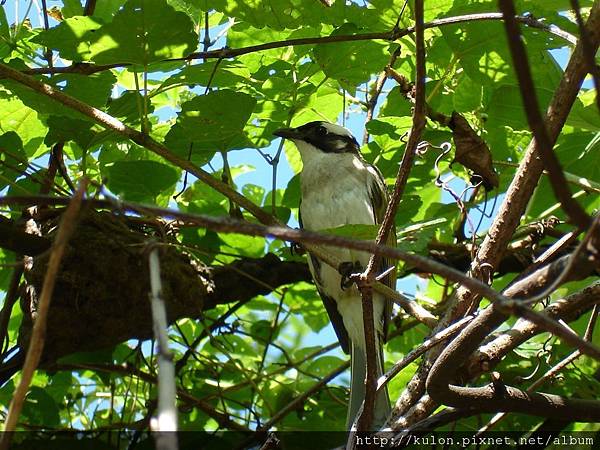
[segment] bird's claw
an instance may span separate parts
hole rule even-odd
[[[306,251],[302,245],[298,243],[294,242],[292,242],[290,246],[290,251],[292,255],[303,255],[307,252]]]
[[[355,276],[363,272],[362,265],[357,261],[354,262],[348,261],[339,264],[338,270],[341,275],[341,280],[340,285],[341,289],[345,290],[355,283]]]

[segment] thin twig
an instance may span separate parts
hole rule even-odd
[[[19,285],[23,271],[23,265],[19,265],[14,268],[4,300],[2,308],[0,311],[0,356],[4,353],[8,347],[9,343],[8,334],[8,329],[14,305],[18,299],[18,291]]]
[[[376,239],[377,245],[386,242],[394,222],[396,212],[409,176],[410,170],[413,164],[421,134],[426,122],[425,117],[425,53],[422,5],[422,1],[415,1],[416,27],[416,63],[415,104],[413,114],[413,124],[397,175],[395,185]],[[380,262],[380,258],[374,255],[370,259],[364,275],[370,280]]]
[[[272,416],[272,418],[256,431],[265,431],[270,429],[275,424],[288,414],[296,409],[314,394],[323,388],[328,383],[349,368],[349,362],[345,362],[325,376],[318,382],[293,400]]]

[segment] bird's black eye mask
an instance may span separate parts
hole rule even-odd
[[[297,129],[303,136],[304,141],[311,144],[326,153],[359,153],[359,144],[353,136],[342,135],[336,134],[330,131],[320,122],[311,122],[302,126]]]

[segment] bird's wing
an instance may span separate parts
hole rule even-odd
[[[311,271],[315,285],[318,291],[331,322],[342,349],[346,354],[350,354],[350,343],[348,333],[343,322],[342,316],[338,310],[336,301],[331,297],[326,294],[322,288],[321,276],[320,273],[322,264],[320,260],[313,255],[309,253]],[[299,207],[299,224],[301,229],[303,228],[303,224]]]
[[[369,194],[375,217],[375,221],[378,226],[382,223],[388,203],[388,196],[385,181],[381,173],[377,167],[369,165],[368,169],[372,177],[370,177]],[[393,266],[394,268],[385,278],[380,281],[395,291],[397,270],[395,261],[387,258],[383,258],[379,270],[379,274]],[[385,304],[383,329],[384,341],[387,340],[387,336],[388,324],[391,318],[392,304],[391,299],[387,299]],[[396,246],[396,233],[395,226],[392,226],[386,242],[390,246]]]
[[[310,254],[311,263],[313,268],[313,278],[318,291],[320,295],[342,349],[346,354],[350,354],[350,342],[348,333],[343,321],[343,319],[338,309],[335,299],[327,295],[321,287],[319,280],[320,276],[321,261],[314,256]]]

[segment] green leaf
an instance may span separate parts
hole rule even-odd
[[[227,253],[236,252],[242,256],[253,257],[259,257],[265,254],[265,240],[261,237],[255,237],[230,233],[232,234],[225,234],[221,235],[221,239],[225,245],[222,250]]]
[[[576,101],[567,119],[567,125],[568,125],[586,130],[595,131],[600,131],[600,116],[598,113],[598,108],[594,101],[596,93],[595,89],[591,89],[581,95]]]
[[[59,116],[50,116],[47,121],[49,129],[44,142],[48,147],[56,143],[72,141],[76,142],[81,149],[86,150],[88,149],[96,136],[96,133],[92,131],[93,124],[90,122],[72,118]]]
[[[40,120],[37,112],[25,105],[20,100],[15,97],[4,98],[0,97],[0,111],[3,111],[0,115],[0,129],[4,132],[13,131],[18,134],[23,144],[23,147],[29,156],[36,154],[40,149],[40,145],[46,132],[46,128]],[[0,90],[0,96],[2,95]]]
[[[257,338],[258,341],[262,342],[266,342],[270,339],[276,339],[277,334],[277,330],[274,331],[270,321],[266,320],[261,320],[254,322],[251,326],[251,335]]]
[[[114,193],[121,196],[126,199],[138,202],[153,202],[157,196],[164,191],[173,189],[179,178],[179,171],[170,166],[153,161],[140,161],[117,161],[107,167],[107,186]]]
[[[112,73],[107,72],[90,75],[68,74],[59,74],[52,78],[44,81],[48,84],[79,100],[92,106],[101,107],[105,105],[110,94],[113,85],[116,79]],[[85,115],[43,94],[25,87],[19,83],[7,80],[4,85],[14,93],[25,104],[40,114],[66,116],[81,120],[89,120]]]
[[[482,100],[482,86],[474,81],[466,75],[462,76],[453,96],[454,109],[458,111],[470,111],[478,109],[480,107]]]
[[[223,216],[227,214],[228,199],[221,194],[204,183],[200,182],[195,182],[192,186],[187,189],[180,198],[182,202],[188,204],[188,211],[203,214],[207,214],[215,216]],[[185,204],[180,205],[185,207]]]
[[[512,85],[504,85],[496,89],[491,99],[489,108],[487,109],[488,117],[487,126],[494,127],[509,126],[515,130],[528,129],[527,119],[523,108],[523,104],[521,94],[518,86]],[[538,88],[536,90],[540,107],[543,112],[549,103],[553,94],[553,90]]]
[[[258,205],[263,205],[263,200],[265,196],[265,188],[261,186],[253,184],[247,184],[242,187],[242,194],[249,199],[254,203]]]
[[[59,52],[61,57],[75,62],[86,61],[90,61],[92,54],[90,47],[97,37],[103,24],[99,19],[86,16],[76,16],[66,19],[57,26],[41,32],[33,39],[33,41]]]
[[[99,2],[97,0],[95,7],[93,17],[101,20],[105,23],[109,22],[115,15],[123,5],[125,2],[125,0],[104,0]]]
[[[197,96],[182,105],[182,109],[178,116],[176,125],[170,130],[165,139],[165,144],[177,154],[187,156],[191,144],[193,144],[192,158],[203,153],[211,156],[216,151],[224,151],[242,148],[248,145],[248,139],[243,130],[256,104],[256,100],[249,95],[228,90],[213,91],[204,96]]]
[[[107,112],[111,115],[120,119],[126,122],[130,125],[140,123],[140,106],[143,101],[143,97],[138,91],[125,91],[120,97],[109,100]],[[151,103],[147,111],[150,113],[155,109]],[[157,131],[154,128],[153,131]]]
[[[26,417],[27,422],[33,425],[42,425],[46,427],[55,427],[59,426],[60,422],[59,408],[54,399],[43,389],[37,386],[31,386],[23,406],[22,414],[25,419]]]
[[[169,58],[180,58],[187,55],[196,49],[198,38],[197,34],[193,31],[193,24],[187,14],[177,11],[164,0],[129,0],[115,15],[112,21],[101,28],[98,32],[98,38],[90,47],[91,59],[98,64],[107,64],[117,62],[129,62],[133,64],[145,65]]]
[[[361,240],[373,240],[377,235],[379,226],[375,225],[351,224],[349,225],[344,225],[339,227],[320,230],[320,232]]]
[[[62,17],[66,19],[70,18],[74,16],[83,16],[83,7],[80,0],[63,0],[63,6],[61,10]]]
[[[207,11],[209,3],[208,1],[188,0],[166,0],[174,9],[186,13],[195,23],[204,22],[204,16],[203,12]],[[211,15],[211,20],[214,16],[218,16],[219,21],[215,22],[214,19],[209,22],[209,27],[211,27],[219,24],[223,17],[221,14],[217,14],[213,12]]]
[[[4,8],[0,8],[0,59],[7,57],[12,51],[10,32],[9,26]]]
[[[14,182],[17,178],[24,173],[27,166],[27,155],[25,154],[21,140],[18,134],[13,131],[0,135],[0,190]]]
[[[196,85],[207,87],[209,85],[216,87],[233,87],[239,84],[248,84],[250,77],[250,73],[247,67],[237,61],[210,61],[185,67],[178,72],[166,79],[158,89],[162,90],[172,86],[183,85],[197,86]]]
[[[389,60],[389,56],[386,51],[387,45],[377,41],[353,41],[318,45],[314,48],[315,60],[326,75],[339,81],[341,85],[349,91],[354,92],[356,85],[368,80],[373,73],[381,72]],[[346,24],[332,32],[332,36],[338,35],[355,34],[360,32],[359,28],[350,24]]]
[[[305,369],[309,373],[314,375],[320,377],[327,375],[344,363],[344,361],[337,357],[328,355],[316,359],[311,362]]]
[[[103,108],[111,94],[112,88],[116,81],[116,77],[109,71],[97,73],[89,75],[69,74],[58,74],[53,79],[53,83],[58,86],[64,86],[63,92],[91,106]]]
[[[335,1],[328,7],[319,2],[300,0],[280,0],[267,2],[258,0],[241,1],[229,0],[212,0],[211,6],[229,16],[233,16],[258,28],[264,27],[277,30],[290,29],[328,24],[339,26],[345,23],[353,23],[379,31],[391,29],[401,9],[402,5],[390,0],[377,0],[371,3],[375,7],[367,8],[353,2]]]

